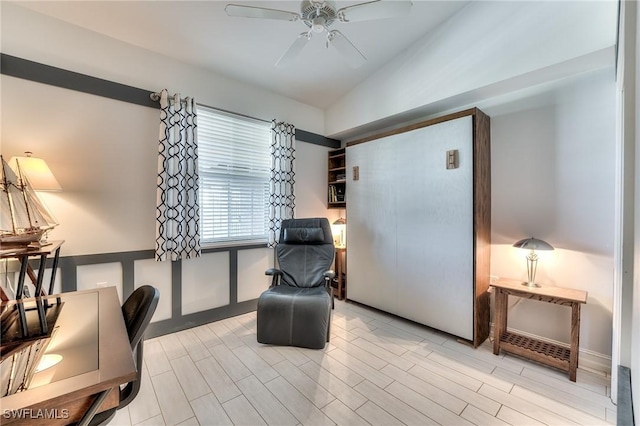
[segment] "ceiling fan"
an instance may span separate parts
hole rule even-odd
[[[326,46],[332,45],[346,60],[351,67],[356,68],[365,63],[366,58],[340,31],[329,28],[337,21],[345,23],[368,20],[398,17],[407,15],[412,7],[412,1],[389,1],[377,0],[337,9],[333,1],[303,0],[300,13],[266,8],[233,4],[229,4],[224,8],[228,16],[293,21],[302,21],[310,30],[301,33],[289,48],[276,62],[276,66],[285,66],[292,62],[301,51],[314,34],[326,32]]]

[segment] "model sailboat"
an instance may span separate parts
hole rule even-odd
[[[2,173],[0,183],[0,242],[3,247],[10,246],[17,246],[38,245],[44,233],[58,225],[51,214],[35,192],[21,169],[19,162],[16,162],[16,171],[12,169],[0,155]]]

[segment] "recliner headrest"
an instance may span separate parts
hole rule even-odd
[[[284,243],[291,244],[319,244],[324,243],[325,239],[322,228],[308,227],[292,227],[284,229]]]

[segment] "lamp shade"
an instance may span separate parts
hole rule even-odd
[[[518,241],[513,244],[514,247],[530,250],[529,254],[526,256],[527,264],[527,281],[523,283],[525,285],[529,287],[540,287],[540,285],[535,282],[536,271],[537,269],[538,257],[534,250],[555,250],[548,242],[531,237],[532,238],[523,239]]]
[[[513,244],[513,247],[532,250],[555,250],[550,244],[545,241],[531,237],[524,239],[518,241]]]
[[[61,191],[62,188],[46,163],[43,159],[31,156],[31,152],[26,152],[24,157],[14,157],[10,159],[9,164],[12,169],[17,172],[18,168],[27,178],[33,189],[39,191]]]

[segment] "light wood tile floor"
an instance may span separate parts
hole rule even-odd
[[[513,356],[493,355],[490,341],[475,349],[445,334],[353,304],[336,301],[332,319],[331,341],[322,351],[257,344],[255,312],[148,340],[145,347],[143,382],[139,395],[129,406],[119,412],[110,425],[305,425],[309,424],[346,425],[588,425],[615,424],[616,407],[610,401],[610,377],[579,369],[576,383],[570,382],[566,374]]]

